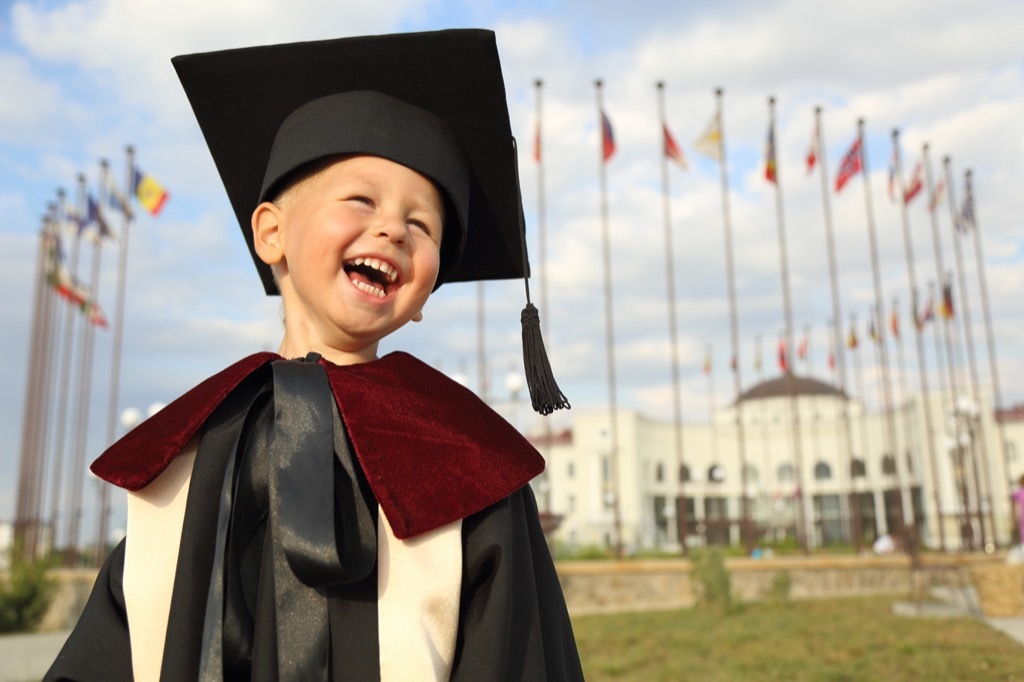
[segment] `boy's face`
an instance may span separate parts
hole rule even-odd
[[[444,209],[441,196],[431,181],[405,166],[374,156],[352,156],[338,161],[284,192],[276,204],[260,204],[253,217],[258,243],[261,219],[276,221],[276,248],[259,255],[276,267],[285,313],[286,336],[299,334],[307,350],[351,352],[376,352],[377,341],[419,316],[432,290],[438,274]]]

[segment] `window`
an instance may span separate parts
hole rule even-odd
[[[570,461],[567,465],[567,477],[571,479],[574,478],[575,472],[575,467],[574,462]]]
[[[655,469],[655,481],[661,483],[664,479],[664,466],[662,462],[657,462]]]
[[[779,482],[792,482],[795,478],[795,470],[791,463],[782,463],[777,470],[777,478]]]
[[[691,476],[689,467],[684,464],[680,466],[679,475],[679,479],[680,483],[685,483],[691,481]]]
[[[864,478],[866,475],[866,466],[864,460],[859,458],[853,458],[850,464],[851,474],[851,478]]]
[[[890,455],[885,455],[882,459],[882,470],[883,474],[890,475],[896,475],[896,465],[895,458]]]
[[[747,464],[744,468],[744,481],[747,483],[757,483],[759,480],[759,471],[754,465]]]
[[[721,483],[725,481],[726,477],[725,468],[719,464],[713,464],[708,470],[707,476],[710,483]]]
[[[571,513],[575,512],[576,508],[576,500],[574,495],[569,495],[567,500],[568,504],[568,512]]]
[[[601,462],[602,474],[602,480],[605,482],[609,481],[610,477],[610,459],[606,456],[602,458]]]
[[[831,479],[832,475],[831,467],[825,461],[820,461],[815,464],[814,473],[815,480],[823,481]]]

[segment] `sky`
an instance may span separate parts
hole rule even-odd
[[[918,358],[908,319],[910,283],[901,210],[886,191],[896,128],[907,181],[927,142],[935,180],[943,176],[942,158],[950,156],[957,202],[963,197],[963,171],[971,168],[1004,405],[1024,403],[1024,328],[1017,295],[1024,289],[1024,242],[1018,184],[1024,173],[1024,6],[1014,0],[835,0],[730,0],[718,3],[382,0],[373,3],[331,0],[178,0],[79,0],[0,3],[0,292],[0,343],[8,361],[1,366],[0,520],[14,517],[41,218],[60,187],[74,197],[79,173],[95,188],[103,158],[116,179],[126,177],[125,146],[134,146],[138,165],[167,188],[171,196],[158,218],[141,213],[130,229],[119,410],[167,402],[248,352],[276,349],[281,337],[280,302],[264,295],[213,163],[169,62],[174,55],[256,45],[458,27],[490,28],[496,32],[514,134],[519,138],[522,189],[534,275],[530,292],[542,310],[553,372],[575,410],[605,409],[610,400],[600,186],[600,131],[595,79],[602,79],[602,106],[614,130],[616,153],[605,163],[617,405],[659,419],[673,416],[665,223],[670,222],[683,416],[695,422],[734,399],[720,166],[693,149],[715,112],[715,88],[721,88],[742,388],[756,384],[755,339],[763,339],[763,379],[777,374],[777,340],[785,325],[779,230],[782,215],[795,337],[810,329],[810,360],[795,368],[827,380],[831,305],[821,175],[806,172],[805,158],[814,128],[814,107],[821,106],[825,164],[831,183],[863,117],[868,171],[828,198],[836,244],[842,320],[856,313],[860,336],[875,299],[867,225],[874,222],[885,311],[896,297],[903,320],[903,382],[909,392],[919,391]],[[423,320],[383,342],[382,351],[404,349],[479,390],[477,285],[453,283],[432,296]],[[522,375],[518,315],[525,302],[521,280],[483,285],[487,398],[524,430],[538,428],[523,391],[510,392],[509,375]],[[105,446],[112,349],[110,330],[96,334],[86,459],[94,459]],[[925,193],[906,206],[916,284],[923,291],[940,276]],[[983,392],[991,385],[973,240],[965,240],[964,277]],[[687,158],[688,170],[670,164],[665,202],[657,81],[663,81],[665,122]],[[109,315],[115,309],[117,243],[102,248],[98,299]],[[777,187],[763,178],[769,96],[776,97]],[[955,270],[952,214],[946,202],[934,215],[945,271]],[[873,353],[862,344],[866,402],[877,406],[881,373]],[[933,389],[939,380],[931,330],[924,339],[926,380]],[[540,92],[544,166],[532,159]],[[545,226],[547,263],[540,267],[538,233]],[[571,424],[571,410],[551,417],[556,428]],[[89,482],[84,507],[94,506],[96,483]],[[87,246],[81,256],[83,279],[93,256]],[[707,348],[712,348],[712,372],[702,373]],[[118,501],[112,524],[124,524]],[[544,212],[538,210],[542,169]]]

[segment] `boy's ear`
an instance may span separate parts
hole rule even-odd
[[[284,256],[284,243],[282,225],[283,217],[281,208],[270,202],[263,202],[254,210],[251,220],[254,248],[261,260],[268,265],[275,265],[282,261]]]

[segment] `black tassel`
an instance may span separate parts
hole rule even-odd
[[[553,376],[541,333],[538,309],[529,301],[521,313],[523,356],[527,382],[533,409],[542,415],[548,415],[558,409],[567,409],[571,407],[567,399],[559,388]]]

